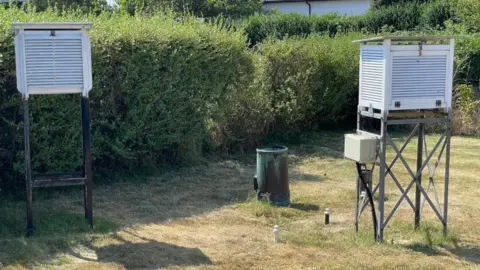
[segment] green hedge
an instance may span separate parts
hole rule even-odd
[[[250,149],[258,145],[265,136],[273,132],[294,133],[302,129],[336,124],[350,115],[354,115],[358,72],[358,46],[350,42],[359,35],[338,35],[334,38],[311,36],[306,39],[288,38],[280,42],[271,40],[253,50],[245,46],[246,38],[242,32],[225,30],[218,26],[189,19],[179,22],[168,16],[131,17],[123,14],[102,14],[96,17],[72,13],[59,17],[51,12],[27,13],[14,8],[6,10],[0,8],[0,42],[0,60],[0,148],[1,184],[19,182],[23,169],[23,130],[21,98],[16,89],[13,38],[10,21],[91,21],[95,25],[91,31],[94,82],[91,97],[92,138],[95,172],[109,172],[165,163],[190,162],[210,151],[236,151]],[[47,172],[78,170],[81,166],[80,101],[77,95],[34,96],[30,99],[32,130],[33,167],[36,172]]]
[[[220,15],[228,17],[237,18],[251,15],[262,10],[262,5],[261,0],[181,0],[117,0],[121,10],[124,10],[131,14],[150,14],[155,13],[155,10],[162,10],[169,9],[178,13],[187,13],[203,17],[214,17]]]
[[[419,3],[426,3],[436,1],[434,0],[373,0],[373,5],[371,5],[375,8],[379,8],[397,4]]]
[[[453,22],[457,23],[458,19],[455,13],[455,5],[449,0],[439,0],[427,6],[424,14],[423,19],[424,25],[430,28],[445,29],[446,25],[445,25],[447,21],[451,20]]]
[[[94,25],[91,34],[93,57],[94,82],[91,94],[91,107],[93,154],[97,171],[110,171],[144,165],[158,164],[166,161],[176,163],[190,160],[202,154],[211,139],[208,123],[226,120],[221,110],[234,104],[228,104],[237,93],[249,88],[255,69],[253,56],[245,46],[245,38],[240,32],[230,32],[192,21],[177,23],[170,18],[158,17],[130,17],[123,15],[91,17],[80,15],[67,15],[60,17],[50,13],[26,14],[16,9],[0,10],[1,25],[0,34],[2,62],[0,70],[0,126],[1,134],[0,149],[3,177],[13,177],[11,171],[21,173],[23,166],[23,143],[21,97],[16,92],[13,37],[9,21],[55,21],[59,20],[92,21]],[[58,171],[80,169],[81,159],[79,97],[66,95],[62,96],[35,96],[31,97],[33,166],[36,171]]]
[[[295,36],[304,37],[314,33],[319,34],[324,34],[333,36],[339,32],[343,33],[360,31],[363,26],[363,22],[360,16],[345,17],[334,14],[330,14],[319,16],[316,15],[308,16],[293,13],[289,14],[278,14],[274,15],[266,14],[262,14],[249,17],[244,22],[244,29],[247,34],[249,42],[252,46],[262,42],[265,39],[270,36],[281,39],[287,36]]]
[[[466,37],[459,38],[456,42],[456,65],[458,69],[457,74],[457,79],[459,83],[472,84],[478,84],[480,81],[480,36],[464,36]]]
[[[289,14],[283,14],[283,13],[275,15],[263,14],[252,16],[244,21],[244,28],[251,46],[261,43],[268,37],[271,36],[280,39],[284,38],[286,36],[297,36],[304,37],[313,33],[334,35],[336,27],[336,21],[339,20],[340,16],[330,14],[323,16],[315,16],[317,15],[307,16],[293,13]]]
[[[381,32],[406,31],[410,31],[434,28],[445,28],[444,22],[455,17],[452,5],[446,0],[442,0],[437,2],[429,4],[406,3],[393,5],[371,10],[365,14],[360,16],[341,16],[334,14],[318,15],[306,16],[298,14],[264,14],[252,16],[245,20],[244,27],[251,45],[261,43],[266,37],[271,36],[280,39],[286,36],[299,36],[304,37],[314,33],[333,36],[338,33],[357,32],[364,32],[374,34]]]
[[[382,28],[387,27],[387,30],[394,31],[409,31],[417,29],[421,27],[425,6],[423,5],[408,3],[410,4],[398,4],[379,9],[369,11],[363,18],[364,26],[368,32],[378,33]]]
[[[456,4],[455,8],[456,12],[464,27],[464,31],[468,33],[480,33],[480,1],[474,0],[456,0]]]
[[[360,38],[359,34],[351,35],[340,35],[332,39],[324,36],[311,36],[305,39],[290,38],[280,41],[269,40],[258,47],[263,67],[264,91],[270,98],[274,116],[273,129],[285,133],[294,133],[306,128],[331,126],[339,123],[350,116],[355,115],[356,107],[351,105],[356,103],[358,87],[358,55],[359,45],[351,43],[353,39]]]

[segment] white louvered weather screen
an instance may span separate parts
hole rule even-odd
[[[89,39],[86,32],[90,25],[81,23],[71,24],[37,24],[34,23],[30,24],[14,24],[13,28],[17,30],[16,43],[17,79],[17,84],[19,91],[26,96],[33,94],[56,94],[79,93],[86,95],[92,87],[91,62],[91,52]]]
[[[360,91],[361,99],[367,101],[374,103],[383,104],[383,79],[384,81],[383,72],[384,63],[383,50],[383,46],[371,46],[369,47],[363,47],[361,51],[361,70]]]
[[[454,37],[376,37],[368,39],[355,41],[362,44],[360,48],[359,83],[359,111],[368,112],[369,115],[386,113],[390,111],[411,110],[427,110],[438,109],[447,111],[451,108],[452,100],[452,85],[454,50]],[[448,42],[436,42],[445,40]],[[431,45],[428,41],[434,41]]]

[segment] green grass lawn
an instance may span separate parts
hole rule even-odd
[[[0,261],[5,269],[37,268],[88,269],[156,269],[160,268],[183,269],[353,269],[363,268],[376,269],[396,268],[409,269],[480,269],[480,203],[480,138],[454,137],[452,143],[449,220],[449,234],[444,238],[442,227],[429,207],[425,205],[421,229],[414,231],[414,216],[406,201],[402,204],[385,231],[384,243],[373,242],[371,219],[369,209],[363,213],[358,234],[354,232],[355,169],[354,162],[343,159],[343,133],[318,133],[303,136],[296,140],[302,144],[289,144],[290,185],[292,205],[288,208],[278,208],[256,201],[252,192],[252,177],[255,172],[255,153],[213,162],[205,165],[171,171],[142,179],[127,179],[108,185],[96,185],[94,189],[94,228],[91,232],[83,220],[83,194],[81,188],[69,188],[38,190],[34,191],[35,237],[24,238],[25,216],[25,202],[2,198],[0,205]],[[386,212],[393,207],[400,194],[393,182],[388,178]],[[437,172],[436,184],[441,204],[443,202],[443,161]],[[394,171],[404,186],[408,184],[408,174],[398,161]],[[412,141],[407,148],[406,158],[414,169],[416,141]],[[281,243],[273,243],[273,225],[280,225]],[[331,209],[331,224],[323,225],[325,207]],[[429,150],[433,148],[434,136],[429,139]],[[404,137],[396,135],[396,140],[400,142]],[[413,188],[408,195],[414,199]],[[391,149],[388,160],[394,157]]]

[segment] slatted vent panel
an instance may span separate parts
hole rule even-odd
[[[433,56],[393,56],[392,73],[392,99],[407,99],[430,98],[444,98],[445,96],[446,80],[447,56],[443,55],[437,55]]]
[[[361,78],[361,83],[360,88],[361,94],[360,98],[367,101],[374,102],[383,103],[383,79],[384,81],[383,72],[384,63],[383,54],[383,50],[382,46],[377,48],[362,48]]]
[[[26,69],[27,87],[43,87],[52,86],[83,87],[83,75],[82,42],[80,35],[79,38],[66,39],[42,38],[37,39],[31,38],[25,40],[25,51]]]

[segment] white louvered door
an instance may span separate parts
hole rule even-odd
[[[370,46],[361,46],[360,63],[360,85],[359,97],[360,105],[367,107],[380,108],[384,108],[384,67],[385,63],[384,58],[384,46]]]
[[[446,106],[446,92],[451,91],[448,87],[449,63],[448,54],[448,50],[425,50],[420,52],[419,50],[406,50],[402,51],[391,51],[391,73],[389,105],[390,110],[426,109],[443,108]]]
[[[23,48],[21,57],[22,59],[21,64],[23,69],[24,77],[23,88],[30,94],[52,94],[81,93],[91,89],[90,45],[87,36],[80,31],[26,31],[18,37]]]

